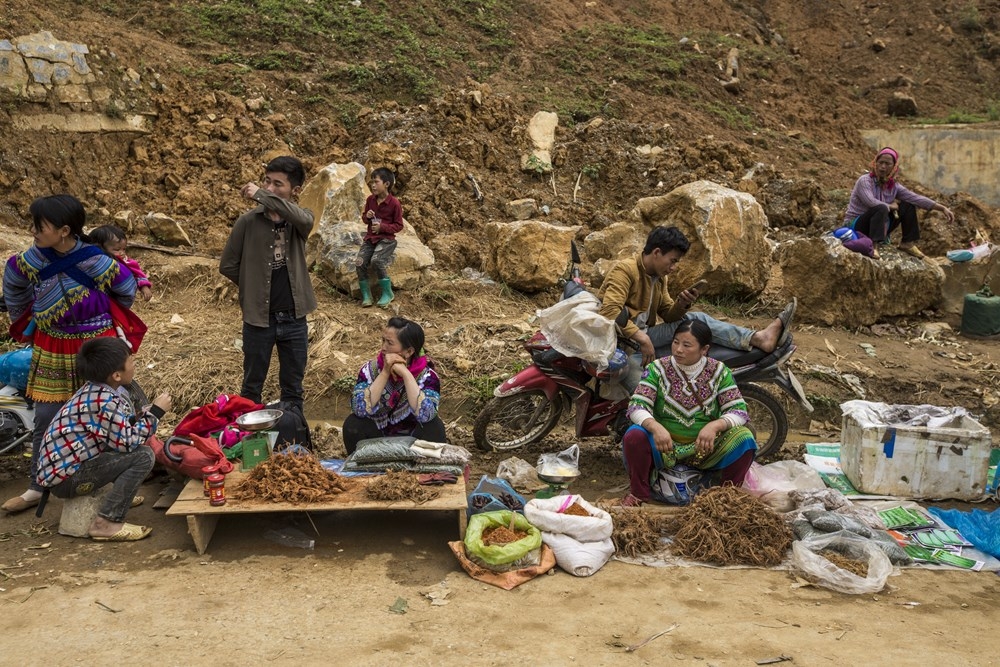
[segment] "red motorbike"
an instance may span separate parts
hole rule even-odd
[[[478,415],[474,425],[474,439],[478,447],[485,450],[513,450],[540,442],[555,428],[565,410],[571,406],[576,409],[575,432],[577,438],[611,435],[618,441],[630,424],[625,415],[628,399],[602,398],[602,387],[607,383],[617,381],[613,370],[598,371],[580,358],[565,356],[553,349],[542,332],[537,332],[523,344],[533,363],[495,388],[493,398]],[[757,458],[765,458],[779,451],[787,435],[788,419],[783,405],[758,383],[775,384],[809,412],[813,409],[799,383],[786,364],[796,349],[790,335],[786,343],[770,353],[757,349],[743,351],[712,345],[709,355],[725,363],[730,369],[748,407],[751,422],[747,425],[754,433],[758,446]],[[570,279],[564,289],[564,299],[584,289],[578,268],[579,258],[574,244]]]

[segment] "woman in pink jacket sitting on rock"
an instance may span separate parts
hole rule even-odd
[[[915,193],[900,185],[896,180],[899,169],[899,155],[893,148],[885,147],[878,152],[868,173],[861,176],[855,183],[844,220],[844,225],[870,238],[876,249],[872,256],[878,260],[877,250],[880,244],[888,246],[890,233],[898,226],[902,226],[902,242],[899,246],[900,250],[918,258],[925,257],[915,244],[920,239],[916,208],[941,211],[951,223],[955,217],[950,209],[933,200]]]

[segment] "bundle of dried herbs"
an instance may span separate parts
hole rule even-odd
[[[274,455],[256,465],[230,494],[232,498],[239,500],[261,500],[296,503],[329,501],[352,487],[353,482],[324,469],[315,457],[308,453],[286,453]]]
[[[712,564],[732,565],[774,566],[782,561],[791,545],[793,538],[792,532],[781,516],[760,500],[744,491],[732,486],[723,486],[708,489],[698,494],[692,503],[670,520],[669,529],[675,533],[672,551],[679,556]]]
[[[667,517],[655,512],[650,512],[640,508],[621,508],[607,507],[608,511],[612,513],[613,523],[612,540],[618,553],[633,558],[640,554],[654,552],[660,545],[660,539],[664,533],[664,527]]]
[[[408,472],[390,470],[383,475],[369,482],[365,490],[370,499],[380,501],[396,501],[409,500],[419,504],[437,498],[440,492],[437,488],[420,485],[416,474]]]

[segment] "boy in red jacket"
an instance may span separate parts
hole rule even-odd
[[[397,243],[394,235],[403,229],[402,207],[398,199],[389,193],[396,179],[388,168],[377,168],[372,173],[371,187],[372,193],[367,199],[362,217],[367,226],[367,231],[356,259],[363,308],[373,305],[372,295],[369,280],[369,268],[374,269],[381,289],[381,295],[377,303],[378,307],[385,308],[394,298],[387,267],[392,263]]]

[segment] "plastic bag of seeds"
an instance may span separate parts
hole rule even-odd
[[[467,555],[469,559],[481,566],[496,572],[502,572],[539,564],[542,544],[541,532],[522,515],[506,510],[476,514],[470,518],[464,540]]]
[[[835,591],[851,594],[877,593],[883,589],[889,576],[897,572],[884,552],[870,540],[848,531],[839,531],[792,542],[792,564],[812,582]],[[836,553],[849,561],[860,563],[864,577],[842,567],[823,555],[824,551]]]
[[[525,498],[515,491],[513,487],[504,479],[484,475],[473,492],[468,497],[467,515],[471,517],[480,513],[507,510],[512,510],[522,513],[525,505]]]

